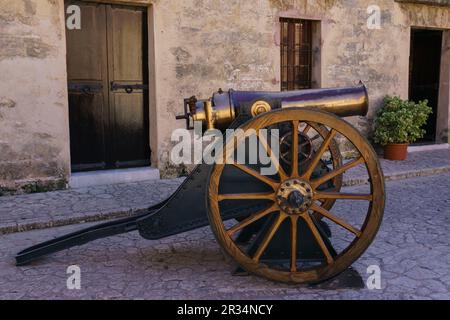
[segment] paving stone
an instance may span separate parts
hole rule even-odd
[[[38,194],[0,197],[0,234],[16,232],[60,226],[89,221],[97,221],[128,216],[157,203],[163,200],[173,192],[181,183],[183,179],[174,179],[172,180],[150,181],[135,183],[67,190]]]
[[[225,259],[208,226],[207,227],[156,241],[147,241],[134,232],[97,241],[52,255],[25,267],[15,267],[13,263],[14,254],[26,247],[93,224],[76,225],[4,235],[0,236],[0,299],[231,299],[413,299],[450,299],[450,237],[448,237],[450,209],[448,205],[450,180],[450,173],[387,183],[387,200],[384,220],[375,241],[364,254],[353,266],[365,284],[368,278],[367,267],[377,263],[381,268],[382,290],[357,289],[349,287],[332,288],[326,285],[317,286],[293,285],[272,282],[255,276],[233,276],[234,265],[231,260]],[[78,291],[71,291],[66,288],[67,266],[80,265],[82,289]],[[356,186],[344,189],[350,192],[360,192],[366,186]],[[336,214],[345,214],[345,206],[336,205]],[[359,206],[355,205],[351,210],[355,215]]]

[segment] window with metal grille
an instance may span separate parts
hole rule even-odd
[[[281,29],[281,39],[280,43],[281,47],[281,90],[283,91],[287,90],[306,89],[311,88],[312,60],[312,21],[299,19],[282,18],[280,19]]]

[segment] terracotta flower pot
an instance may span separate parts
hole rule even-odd
[[[405,160],[407,156],[407,151],[408,145],[409,144],[406,143],[402,144],[389,144],[384,146],[384,158],[390,160]]]

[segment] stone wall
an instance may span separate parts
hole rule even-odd
[[[368,118],[357,117],[350,120],[366,133],[370,132],[372,119],[385,94],[397,94],[407,99],[410,31],[410,26],[450,29],[450,7],[395,2],[391,0],[194,0],[121,0],[108,3],[149,5],[151,82],[150,121],[153,163],[163,169],[167,167],[171,145],[170,136],[173,129],[184,125],[183,121],[175,121],[175,115],[182,113],[182,99],[195,94],[199,97],[209,97],[217,88],[280,90],[280,76],[279,17],[289,17],[319,20],[321,39],[316,39],[315,60],[321,62],[314,69],[315,79],[323,87],[352,85],[361,80],[368,86],[371,104]],[[0,90],[0,185],[4,187],[41,180],[64,181],[68,178],[70,166],[67,105],[63,0],[0,0],[0,74],[3,81]],[[369,30],[367,26],[368,5],[378,5],[381,10],[381,29]],[[445,116],[439,122],[445,127]],[[443,89],[449,91],[448,82]]]
[[[366,134],[371,130],[371,121],[385,94],[396,94],[408,98],[410,27],[450,28],[450,11],[448,7],[398,3],[391,0],[261,0],[250,1],[232,0],[227,1],[211,0],[185,0],[181,1],[154,1],[155,52],[156,56],[155,62],[158,123],[167,123],[158,127],[158,137],[152,148],[158,151],[158,161],[161,166],[168,161],[171,129],[184,123],[174,121],[174,116],[181,111],[181,98],[196,94],[206,97],[219,88],[280,90],[280,78],[279,17],[289,17],[321,20],[321,51],[320,82],[322,87],[342,86],[356,84],[360,79],[368,86],[371,104],[368,118],[358,117],[350,120]],[[381,10],[381,29],[367,29],[367,8],[371,5],[378,5]]]
[[[25,191],[37,191],[49,188],[64,187],[68,178],[70,165],[69,154],[67,85],[65,51],[64,23],[62,1],[58,0],[0,0],[0,174],[0,193],[10,190],[25,189]]]

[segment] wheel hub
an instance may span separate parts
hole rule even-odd
[[[280,208],[286,213],[292,215],[300,214],[304,212],[309,209],[312,204],[313,200],[313,191],[311,186],[307,182],[300,179],[290,179],[283,182],[280,186],[277,192],[277,202]]]

